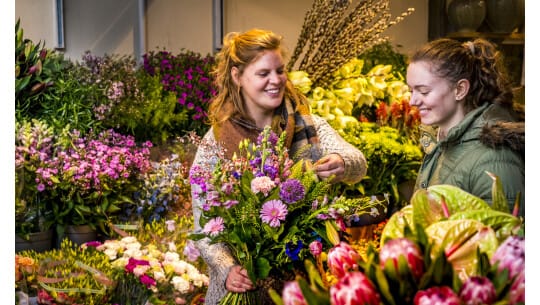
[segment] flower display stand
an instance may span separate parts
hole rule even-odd
[[[49,230],[41,232],[30,233],[29,240],[27,240],[17,235],[15,237],[15,249],[17,253],[24,250],[34,250],[37,252],[43,252],[52,249],[53,231],[54,230],[50,229]]]

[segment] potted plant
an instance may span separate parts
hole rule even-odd
[[[35,182],[38,174],[53,156],[53,148],[54,136],[52,128],[45,123],[38,120],[30,121],[17,121],[15,131],[15,217],[16,251],[33,248],[38,251],[43,251],[51,248],[52,233],[49,229],[52,216],[50,209],[49,193],[43,192],[45,185]]]
[[[66,225],[86,225],[107,235],[110,222],[113,222],[121,204],[132,200],[132,194],[143,182],[139,180],[140,174],[149,170],[149,148],[152,144],[148,142],[137,144],[132,136],[127,136],[108,130],[96,134],[90,133],[84,136],[76,130],[69,131],[65,130],[59,137],[56,149],[56,158],[49,160],[36,180],[44,185],[46,190],[55,199],[52,203],[52,210],[58,235],[62,238]]]

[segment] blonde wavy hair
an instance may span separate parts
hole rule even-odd
[[[240,92],[240,88],[233,80],[231,73],[232,67],[237,67],[242,74],[246,66],[260,58],[266,50],[279,50],[283,58],[287,58],[287,51],[282,44],[283,37],[268,30],[254,28],[242,33],[236,32],[231,32],[226,35],[223,40],[223,47],[216,56],[216,64],[215,68],[212,72],[216,84],[218,88],[218,93],[209,106],[209,112],[208,117],[210,124],[218,124],[225,121],[234,115],[238,114],[245,118],[251,119],[248,114],[242,97]],[[287,80],[285,91],[285,97],[307,105],[307,99],[297,90],[289,80]]]

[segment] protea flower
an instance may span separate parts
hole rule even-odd
[[[509,273],[509,277],[512,278],[524,272],[525,266],[525,241],[523,237],[515,236],[510,236],[499,246],[493,255],[491,259],[491,264],[494,265],[498,262],[498,270],[501,271],[508,268]]]
[[[368,277],[361,272],[357,271],[353,271],[345,274],[335,285],[330,288],[331,305],[359,304],[366,305],[380,305],[380,296],[371,282]]]
[[[344,276],[347,272],[352,271],[358,270],[358,262],[361,258],[359,254],[348,244],[344,242],[340,242],[339,244],[330,249],[328,253],[327,260],[328,267],[332,275],[339,279]]]
[[[522,272],[517,277],[512,284],[510,289],[509,296],[509,304],[511,305],[515,305],[526,302],[525,301],[525,274],[526,273]]]
[[[401,255],[406,259],[409,269],[417,281],[424,273],[424,262],[422,253],[418,246],[412,241],[406,238],[395,238],[386,242],[381,249],[379,255],[380,265],[384,270],[388,260],[392,261],[395,272],[402,275],[406,274],[406,270],[399,270],[398,260]]]
[[[435,286],[425,290],[421,290],[417,292],[414,298],[414,305],[461,305],[461,300],[454,292],[450,287],[446,286]]]
[[[492,304],[496,301],[497,297],[496,291],[494,286],[492,282],[486,277],[482,276],[472,276],[466,280],[461,289],[459,295],[461,299],[465,305],[488,305]]]
[[[307,303],[303,295],[299,285],[298,282],[294,281],[290,281],[285,283],[282,293],[283,304],[286,305],[307,305]]]

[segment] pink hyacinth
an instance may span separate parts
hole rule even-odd
[[[327,263],[331,274],[338,278],[343,277],[347,272],[352,271],[358,271],[358,263],[361,259],[360,255],[348,244],[344,242],[340,242],[340,243],[329,250],[327,257]]]
[[[451,288],[447,286],[435,286],[425,290],[421,290],[417,292],[414,298],[414,305],[461,305],[461,300]]]
[[[339,280],[338,283],[330,288],[331,305],[349,305],[353,304],[372,305],[380,305],[380,296],[371,282],[362,272],[356,271],[348,273]]]
[[[298,282],[294,281],[290,281],[285,283],[282,293],[283,304],[286,305],[307,305],[307,303],[303,295],[299,285]]]
[[[381,268],[385,269],[387,261],[391,260],[396,273],[402,275],[406,274],[406,270],[399,270],[399,265],[398,260],[401,255],[406,259],[408,267],[417,281],[424,273],[424,263],[421,251],[415,243],[406,238],[396,238],[388,241],[382,247],[379,254]]]
[[[495,288],[493,284],[487,277],[481,276],[472,276],[466,280],[461,289],[459,295],[461,299],[464,303],[464,305],[489,305],[495,302],[497,297]]]

